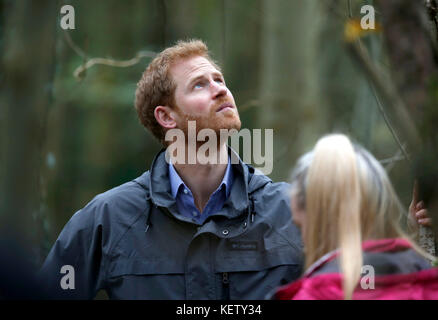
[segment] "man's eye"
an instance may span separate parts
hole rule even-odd
[[[220,78],[216,79],[215,81],[220,84],[224,84],[224,80]]]
[[[200,82],[196,83],[193,87],[194,89],[198,89],[203,87],[204,86],[203,82]]]

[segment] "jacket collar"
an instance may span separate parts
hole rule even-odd
[[[271,181],[268,177],[256,173],[255,169],[243,162],[234,150],[228,147],[228,151],[232,162],[232,167],[234,171],[234,182],[232,186],[231,192],[225,203],[223,208],[219,213],[229,218],[233,218],[240,215],[248,208],[249,204],[248,194],[262,187]],[[168,164],[165,158],[165,149],[162,149],[153,160],[149,174],[147,172],[135,181],[145,186],[149,191],[149,195],[152,202],[157,206],[167,208],[174,216],[178,215],[175,199],[172,196],[168,168]]]

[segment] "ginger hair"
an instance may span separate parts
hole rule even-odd
[[[172,108],[176,106],[174,95],[176,85],[172,77],[170,70],[173,64],[180,60],[198,56],[206,58],[214,67],[220,71],[220,67],[215,63],[209,55],[207,46],[203,41],[194,39],[186,41],[179,41],[173,46],[165,49],[156,56],[147,67],[137,85],[134,105],[141,123],[147,129],[164,145],[165,131],[157,121],[154,115],[154,111],[157,106],[168,106]]]

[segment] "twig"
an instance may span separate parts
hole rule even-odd
[[[391,164],[395,162],[405,160],[406,158],[404,156],[400,155],[400,150],[398,150],[398,154],[397,154],[392,157],[380,160],[379,161],[382,165]]]
[[[393,157],[380,160],[379,162],[386,167],[385,168],[385,169],[388,174],[392,169],[396,163],[398,161],[402,161],[407,159],[402,155],[402,153],[400,149],[398,149],[396,154]]]
[[[106,58],[90,58],[79,46],[75,44],[68,32],[64,32],[64,37],[67,43],[73,50],[77,54],[84,59],[84,63],[77,68],[76,69],[73,74],[78,81],[82,79],[81,75],[88,69],[97,64],[107,65],[115,67],[128,67],[136,64],[143,58],[148,57],[152,58],[156,56],[156,53],[151,51],[141,51],[136,54],[136,56],[128,60],[117,60]]]
[[[115,67],[128,67],[137,64],[141,59],[145,57],[150,57],[152,58],[156,56],[156,52],[146,51],[138,52],[134,58],[127,60],[117,60],[106,58],[94,58],[90,59],[85,63],[79,66],[74,72],[74,76],[79,80],[81,80],[81,74],[88,69],[97,64],[107,65]]]
[[[384,109],[383,104],[387,109],[388,113],[395,118],[395,123],[397,123],[399,131],[403,132],[408,142],[408,146],[415,146],[419,145],[420,138],[416,128],[413,124],[403,101],[399,96],[392,84],[384,80],[381,74],[377,69],[371,60],[365,47],[360,47],[358,41],[346,42],[351,54],[356,60],[372,84],[372,87],[376,89],[376,98],[378,93],[382,98],[384,103],[381,105],[379,101],[379,108]],[[398,145],[401,146],[400,140],[398,138],[397,141]],[[390,130],[395,133],[395,129],[394,131],[390,125]],[[404,152],[405,156],[408,153]]]
[[[88,58],[88,57],[85,53],[80,47],[75,44],[70,35],[69,32],[65,31],[64,32],[64,37],[68,45],[81,57],[85,60],[89,59]]]
[[[372,91],[377,103],[380,112],[383,118],[393,137],[397,143],[400,149],[404,156],[404,159],[406,159],[410,162],[410,158],[407,152],[401,142],[395,131],[391,125],[389,120],[381,103],[375,91],[373,84],[370,84]]]

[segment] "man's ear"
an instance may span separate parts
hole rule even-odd
[[[176,115],[173,109],[167,106],[156,106],[154,110],[154,114],[155,118],[157,121],[163,128],[168,129],[174,128],[177,126],[176,119]]]

